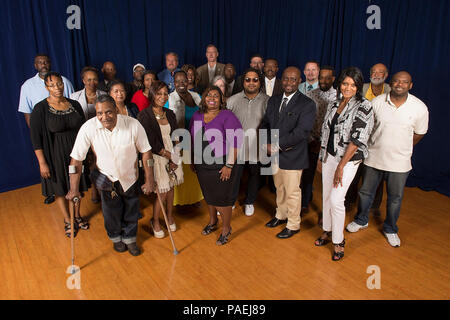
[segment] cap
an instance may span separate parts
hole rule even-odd
[[[142,67],[145,71],[145,66],[143,64],[139,63],[133,66],[133,72],[135,72],[135,69],[138,67]]]

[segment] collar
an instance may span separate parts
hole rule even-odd
[[[115,127],[111,131],[103,127],[102,123],[99,121],[97,117],[95,117],[96,129],[102,129],[106,130],[110,132],[115,132],[113,131],[118,130],[119,127],[121,127],[124,120],[122,115],[118,114],[117,117],[117,121]]]
[[[243,97],[249,101],[257,100],[260,96],[261,97],[262,92],[261,91],[260,89],[259,93],[252,99],[248,98],[247,94],[246,96],[244,89],[242,92]]]
[[[391,100],[390,98],[391,94],[392,93],[387,93],[386,95],[385,102],[392,106],[393,107],[398,108]],[[410,95],[408,91],[407,98],[403,104],[399,106],[399,107],[403,105],[408,102],[409,98],[410,100]]]
[[[289,103],[292,98],[297,92],[298,90],[296,91],[290,95],[288,96],[287,97],[285,93],[283,93],[282,102],[284,99],[285,98],[289,99],[287,100],[287,104]]]

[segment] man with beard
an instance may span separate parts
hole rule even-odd
[[[25,81],[21,87],[19,105],[18,111],[23,113],[28,126],[30,129],[30,115],[33,109],[36,104],[49,96],[49,92],[45,86],[44,79],[45,75],[51,71],[51,60],[47,54],[36,54],[34,61],[34,66],[38,73],[33,77]],[[69,98],[74,91],[72,84],[66,77],[62,77],[64,88],[64,97]],[[49,196],[44,201],[45,205],[54,202],[54,196]]]
[[[305,65],[304,70],[304,74],[306,78],[306,81],[300,84],[298,89],[301,93],[305,94],[310,91],[315,89],[318,88],[318,79],[320,67],[318,62],[314,61],[308,61]]]
[[[269,58],[265,60],[263,71],[264,69],[264,81],[262,85],[263,91],[270,97],[274,95],[279,95],[283,93],[282,85],[281,84],[281,80],[277,79],[276,76],[279,69],[277,59]]]
[[[363,182],[359,192],[360,199],[356,218],[345,228],[350,232],[355,232],[368,227],[369,213],[378,185],[382,179],[386,180],[387,194],[386,218],[383,225],[383,233],[392,247],[400,247],[397,224],[407,178],[411,169],[411,159],[413,148],[423,137],[427,133],[429,116],[427,106],[416,97],[409,93],[413,85],[411,76],[407,71],[402,71],[395,74],[391,80],[391,91],[375,98],[372,102],[375,119],[374,130],[368,143],[369,155],[364,161]]]
[[[259,54],[258,53],[253,55],[250,58],[250,68],[252,68],[258,71],[258,75],[259,74],[263,75],[264,63],[263,57]],[[237,78],[236,82],[237,88],[237,92],[239,92],[243,90],[243,85],[244,75],[242,74]]]
[[[390,87],[388,83],[384,83],[388,76],[388,70],[386,66],[381,63],[376,63],[370,70],[370,83],[363,84],[363,95],[367,100],[372,101],[373,99],[381,94],[390,92]],[[346,205],[349,209],[357,202],[358,188],[359,182],[361,178],[362,172],[362,166],[360,166],[347,192],[346,199]],[[380,211],[379,209],[382,201],[383,191],[383,181],[382,179],[378,187],[376,195],[371,208],[375,216],[380,216]]]
[[[335,72],[333,67],[329,66],[324,66],[320,69],[319,76],[319,88],[313,90],[306,93],[306,95],[316,103],[316,117],[315,124],[311,133],[310,140],[308,144],[309,167],[303,171],[301,186],[302,192],[302,206],[301,213],[306,214],[309,210],[309,205],[312,200],[313,195],[312,191],[314,178],[320,149],[320,144],[321,130],[328,105],[336,99],[336,90],[333,86],[335,79]]]
[[[101,71],[103,75],[103,81],[99,82],[98,87],[99,90],[106,92],[108,92],[108,83],[116,79],[116,75],[117,73],[116,68],[114,63],[110,61],[106,61],[103,65]]]
[[[245,161],[245,165],[241,164],[237,164],[239,172],[239,181],[245,166],[249,168],[249,175],[245,203],[245,214],[251,217],[254,213],[254,203],[256,199],[260,182],[260,166],[258,162],[258,134],[257,130],[260,126],[263,117],[267,108],[267,102],[270,97],[261,91],[262,76],[256,69],[250,68],[244,74],[244,83],[243,81],[244,90],[234,95],[227,100],[227,107],[234,113],[241,123],[244,131],[244,144],[240,151],[239,158],[241,163]],[[237,198],[239,191],[239,184],[236,184],[233,198]]]
[[[316,112],[316,107],[314,101],[299,92],[298,87],[301,80],[301,74],[299,69],[295,67],[289,67],[284,70],[282,77],[283,95],[273,96],[269,99],[266,113],[260,127],[267,130],[278,129],[278,133],[273,141],[268,133],[268,143],[266,147],[269,156],[279,152],[279,162],[272,164],[276,191],[276,201],[277,207],[275,217],[265,225],[271,229],[287,222],[286,228],[276,235],[282,239],[289,238],[300,231],[300,222],[301,194],[300,183],[303,169],[308,167],[308,157],[307,146],[311,131],[314,125]]]
[[[370,101],[379,95],[385,93],[389,93],[390,87],[385,81],[388,76],[388,70],[386,66],[382,63],[378,63],[373,66],[370,70],[370,83],[364,84],[363,89],[363,95],[366,99]]]

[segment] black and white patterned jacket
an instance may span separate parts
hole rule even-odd
[[[368,141],[373,129],[374,123],[374,114],[371,102],[364,98],[362,101],[357,101],[356,97],[352,97],[342,111],[335,126],[334,137],[334,146],[337,158],[341,159],[345,153],[349,143],[352,142],[358,147],[354,157],[358,155],[364,159],[368,156]],[[329,104],[324,119],[321,136],[321,145],[319,158],[322,162],[326,161],[328,140],[330,135],[330,124],[339,106],[341,100],[337,99]]]

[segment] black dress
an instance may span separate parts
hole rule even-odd
[[[79,108],[81,108],[76,101],[70,100],[71,105],[67,110],[61,111],[52,108],[45,99],[36,105],[31,116],[31,132],[34,149],[42,149],[50,170],[51,177],[48,179],[41,178],[42,194],[47,197],[52,195],[59,196],[65,196],[70,188],[70,183],[68,169],[71,159],[70,155],[78,132],[80,128],[85,121],[84,114],[80,112]],[[87,190],[89,186],[89,181],[87,177],[87,166],[80,178],[80,184],[79,191],[82,192]]]

